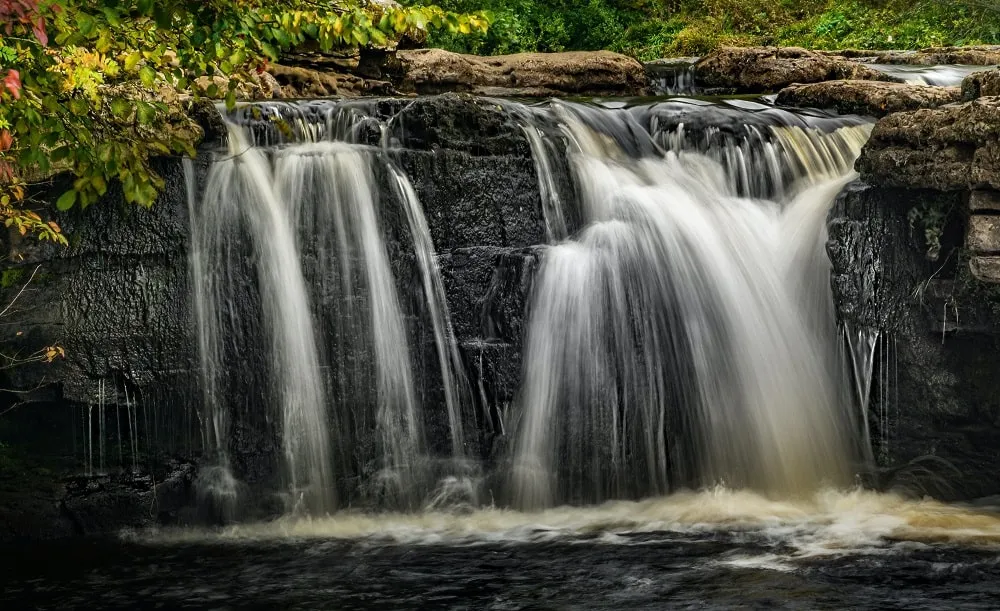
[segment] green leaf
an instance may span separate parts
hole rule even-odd
[[[121,25],[121,21],[117,11],[112,8],[108,7],[104,7],[102,11],[106,19],[111,26],[117,27]]]
[[[69,156],[71,150],[69,146],[65,145],[57,148],[53,149],[50,155],[51,160],[55,162],[61,161]]]
[[[153,0],[138,0],[137,7],[140,13],[147,16],[151,14],[154,5]]]
[[[84,116],[89,112],[90,106],[88,102],[81,98],[72,98],[69,102],[70,109],[73,114],[79,116]]]
[[[156,107],[146,102],[138,101],[136,103],[137,117],[140,123],[146,125],[151,124],[156,118]]]
[[[156,76],[156,72],[149,66],[145,66],[139,70],[139,75],[140,79],[143,84],[148,87],[152,87],[155,81]]]
[[[77,192],[74,190],[69,190],[62,194],[58,199],[56,203],[57,210],[66,211],[72,208],[76,202],[77,196]]]
[[[279,57],[279,53],[276,48],[272,45],[266,42],[262,41],[260,44],[261,48],[271,61],[277,61]]]
[[[99,175],[95,175],[92,180],[92,185],[99,195],[104,195],[107,189],[107,185],[105,179]]]
[[[235,89],[230,88],[226,96],[225,101],[227,110],[231,110],[235,107],[236,103]]]
[[[111,102],[111,106],[112,114],[116,117],[121,118],[127,115],[131,107],[128,101],[121,98],[114,98]]]
[[[161,5],[155,5],[153,12],[153,16],[157,27],[163,30],[169,30],[171,27],[173,14],[172,10]]]
[[[142,54],[136,51],[127,56],[124,62],[124,67],[126,71],[130,71],[134,70],[137,65],[142,58]]]
[[[88,36],[93,33],[96,23],[93,17],[85,13],[77,13],[76,20],[79,32],[84,36]]]

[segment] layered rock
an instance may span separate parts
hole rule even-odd
[[[914,188],[927,188],[947,191],[986,188],[1000,188],[1000,97],[983,97],[970,102],[888,115],[876,124],[857,164],[864,180],[870,184]]]
[[[629,57],[607,51],[551,53],[531,53],[486,57],[459,54],[439,49],[424,49],[397,53],[404,73],[400,86],[400,90],[424,94],[433,94],[447,92],[466,92],[490,96],[550,97],[571,95],[626,96],[640,95],[647,92],[649,83],[643,65]]]
[[[749,93],[775,92],[796,83],[812,83],[842,79],[882,81],[895,81],[892,77],[863,64],[843,58],[833,57],[796,47],[751,47],[747,48],[723,47],[703,58],[694,66],[696,83],[701,87]]]
[[[904,65],[929,65],[957,64],[986,66],[1000,64],[1000,46],[992,45],[972,45],[974,46],[931,47],[918,50],[881,50],[847,49],[817,52],[827,56],[844,58],[872,63]]]
[[[266,74],[273,78],[275,85],[273,97],[290,99],[305,98],[321,98],[338,96],[353,97],[363,95],[387,95],[396,92],[388,81],[364,78],[347,72],[332,70],[321,70],[300,66],[287,66],[273,63]]]
[[[959,101],[961,97],[961,90],[957,87],[941,87],[874,81],[853,80],[836,80],[802,85],[793,85],[780,90],[776,100],[777,104],[798,107],[832,108],[843,114],[858,114],[879,117],[892,113],[927,108],[932,108]]]

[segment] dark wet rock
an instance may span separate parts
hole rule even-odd
[[[513,156],[530,159],[530,148],[520,125],[507,110],[493,101],[464,94],[446,94],[430,98],[404,99],[386,99],[375,101],[370,108],[372,115],[384,122],[391,120],[391,144],[400,148],[433,152],[440,151],[467,153],[474,156]],[[377,144],[381,134],[373,132],[371,144]]]
[[[866,329],[879,333],[868,416],[880,486],[949,499],[975,498],[1000,493],[1000,482],[995,475],[1000,469],[1000,398],[995,391],[996,355],[1000,347],[1000,291],[977,278],[973,268],[990,262],[972,260],[971,266],[963,249],[966,227],[964,194],[938,191],[864,187],[856,184],[845,191],[830,217],[829,251],[833,265],[832,286],[840,320],[854,330]]]
[[[856,166],[865,181],[875,185],[946,190],[963,190],[1000,187],[1000,97],[983,97],[967,103],[946,105],[939,108],[892,114],[879,120]]]
[[[177,523],[180,515],[193,501],[192,485],[195,472],[194,465],[187,463],[175,463],[159,482],[152,474],[107,476],[78,477],[68,480],[65,495],[61,502],[63,512],[73,524],[77,534],[92,535],[116,532],[124,528],[146,528],[159,524]]]
[[[894,78],[861,63],[841,58],[827,56],[797,47],[722,47],[695,63],[695,83],[701,87],[749,93],[776,92],[795,83],[813,83],[840,79],[886,81],[895,81]]]
[[[980,97],[1000,95],[1000,70],[989,70],[972,73],[964,78],[961,85],[962,101],[970,101]]]
[[[940,87],[875,81],[853,80],[837,80],[810,84],[788,86],[779,92],[776,103],[780,105],[800,107],[832,108],[843,114],[858,114],[880,117],[891,113],[926,108],[932,108],[959,101],[961,94],[959,87]]]
[[[402,90],[425,94],[433,94],[454,91],[493,96],[547,97],[573,95],[604,96],[625,96],[640,95],[647,92],[648,79],[642,64],[630,57],[607,51],[589,51],[554,53],[531,53],[486,57],[459,54],[437,49],[398,52],[405,74],[400,86]]]

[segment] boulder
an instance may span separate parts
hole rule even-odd
[[[990,283],[1000,283],[1000,257],[996,256],[974,256],[970,258],[969,264],[970,272],[975,279],[981,282]]]
[[[896,112],[936,107],[959,101],[962,91],[957,87],[940,87],[875,81],[853,80],[838,80],[786,87],[779,92],[777,99],[779,105],[800,107],[835,108],[839,113],[868,115],[879,117]]]
[[[645,94],[648,89],[648,78],[642,65],[633,58],[607,51],[551,53],[526,53],[487,57],[459,54],[439,49],[425,49],[398,52],[404,73],[400,89],[421,94],[433,94],[447,92],[466,92],[491,96],[547,97],[571,95],[626,96]]]
[[[979,45],[977,46],[955,47],[934,47],[922,49],[915,52],[887,52],[878,55],[876,61],[880,63],[926,65],[956,64],[985,66],[1000,64],[1000,46],[992,45]]]
[[[867,183],[890,187],[928,188],[947,191],[986,188],[1000,189],[1000,97],[982,97],[970,102],[945,105],[937,108],[890,114],[877,122],[856,166]]]
[[[1000,95],[1000,70],[993,70],[976,72],[965,77],[961,85],[962,101],[970,101],[980,97]]]
[[[1000,216],[975,214],[970,217],[966,240],[966,247],[975,253],[992,254],[1000,253]]]
[[[695,64],[695,81],[698,86],[738,92],[755,93],[773,92],[797,83],[813,83],[831,80],[844,79],[883,81],[895,81],[896,79],[861,63],[842,58],[828,56],[797,47],[751,47],[745,48],[721,47]]]

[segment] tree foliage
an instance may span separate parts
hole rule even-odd
[[[549,0],[402,0],[413,5],[434,1],[452,11],[486,10],[491,13],[491,26],[487,32],[457,38],[442,30],[432,35],[431,43],[457,51],[490,54],[536,51],[611,49],[646,60],[664,56],[701,55],[720,45],[795,45],[817,48],[909,49],[943,45],[1000,44],[1000,0]]]
[[[189,99],[191,90],[234,104],[241,88],[254,83],[269,61],[277,61],[284,52],[305,44],[317,45],[322,51],[392,45],[403,36],[419,37],[434,29],[463,34],[486,31],[489,23],[482,13],[459,14],[431,6],[412,8],[355,0],[0,0],[0,218],[23,233],[34,233],[43,239],[66,242],[55,223],[44,221],[25,200],[26,183],[59,170],[74,173],[73,187],[57,198],[57,208],[86,207],[101,198],[113,180],[120,181],[127,201],[149,206],[164,183],[150,166],[150,156],[193,153],[201,131],[177,106],[164,101]],[[212,77],[204,89],[191,87],[202,76]]]

